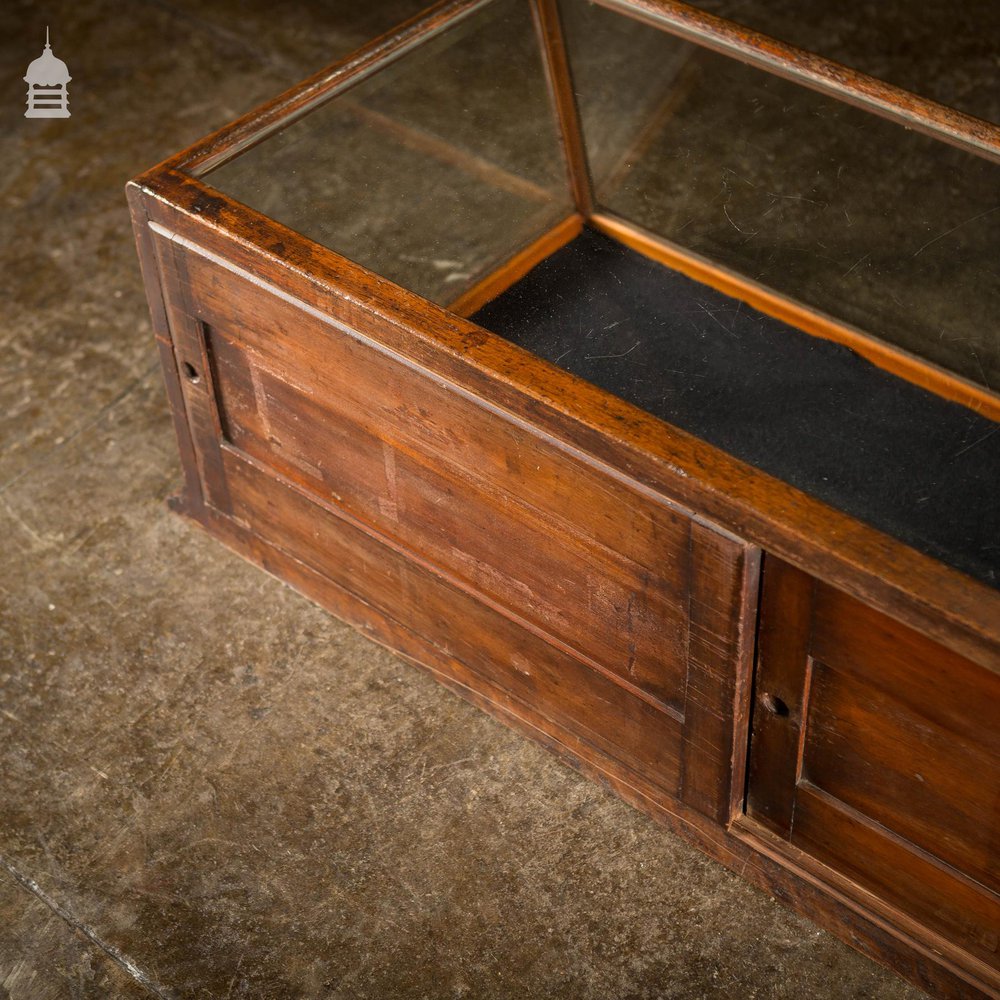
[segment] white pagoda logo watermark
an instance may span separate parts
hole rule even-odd
[[[26,118],[69,118],[67,85],[71,79],[66,63],[54,56],[49,43],[49,33],[46,27],[46,42],[42,55],[30,63],[24,80],[28,83]]]

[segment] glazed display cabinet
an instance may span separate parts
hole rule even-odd
[[[949,108],[922,78],[880,80],[703,9],[667,0],[448,0],[130,183],[128,193],[185,476],[175,507],[225,543],[658,818],[719,861],[938,997],[998,996],[1000,984],[1000,424],[1000,129],[971,97]]]

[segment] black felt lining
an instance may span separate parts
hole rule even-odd
[[[667,268],[592,230],[587,230],[474,315],[472,320],[542,357],[891,536],[994,587],[1000,587],[1000,426],[877,368],[847,348],[810,336]]]

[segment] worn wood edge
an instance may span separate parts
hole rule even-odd
[[[803,708],[805,675],[809,668],[807,643],[810,630],[815,578],[769,554],[763,560],[759,603],[754,684],[757,696],[752,714],[752,730],[747,757],[747,780],[744,812],[782,838],[790,835],[794,813],[794,796],[800,774],[806,724]],[[786,721],[766,710],[759,698],[764,692],[781,699],[789,709]]]
[[[828,95],[996,162],[1000,162],[1000,126],[941,104],[818,55],[783,42],[727,19],[710,14],[679,0],[593,0],[607,9],[636,18],[701,46],[750,64],[801,85]]]
[[[759,581],[762,552],[758,547],[727,538],[696,520],[689,524],[686,573],[688,582],[686,663],[687,667],[681,740],[680,774],[677,797],[685,805],[713,818],[722,826],[729,826],[741,812],[744,797],[746,749],[749,741],[750,707],[750,684],[753,673]],[[721,576],[713,571],[713,560],[728,546],[738,571]],[[727,590],[727,604],[718,604],[720,582]],[[711,629],[721,623],[720,631]]]
[[[814,336],[846,346],[879,368],[994,421],[1000,422],[1000,396],[936,365],[788,298],[721,265],[716,264],[610,212],[601,211],[592,215],[588,221],[593,227],[651,259],[747,304],[764,313]]]
[[[927,848],[907,839],[890,828],[885,826],[869,815],[830,793],[807,778],[799,777],[796,792],[799,803],[804,797],[837,811],[850,818],[852,822],[870,834],[874,833],[900,849],[907,851],[920,865],[937,871],[968,891],[978,893],[1000,911],[1000,893],[994,888],[934,854]]]
[[[335,94],[400,57],[429,37],[453,25],[494,0],[439,0],[427,8],[338,61],[325,67],[276,97],[260,105],[162,162],[154,171],[166,168],[180,169],[195,174],[203,174],[261,141],[279,127],[284,127]]]
[[[752,839],[815,868],[829,884],[850,895],[872,911],[919,940],[934,953],[952,961],[983,987],[1000,987],[1000,968],[985,959],[977,941],[972,948],[939,928],[928,927],[901,902],[894,902],[892,888],[876,889],[865,885],[862,876],[835,868],[839,861],[825,861],[805,843],[791,844],[793,824],[797,829],[803,792],[823,800],[865,831],[908,855],[926,871],[933,870],[964,891],[1000,904],[1000,898],[992,888],[848,803],[834,797],[812,783],[803,771],[803,756],[809,710],[810,686],[815,657],[824,658],[812,645],[817,584],[815,579],[775,557],[768,557],[763,576],[755,686],[785,702],[784,720],[778,719],[757,700],[750,751],[752,776],[748,786],[744,814],[738,825]]]
[[[577,213],[573,213],[554,226],[478,282],[447,306],[448,310],[462,317],[468,317],[523,277],[540,262],[578,236],[583,229],[583,217]]]
[[[510,728],[544,746],[566,764],[624,800],[788,908],[798,912],[867,957],[944,1000],[986,1000],[996,995],[935,949],[935,942],[925,943],[852,897],[850,881],[838,876],[843,885],[829,884],[829,869],[762,831],[738,823],[727,830],[678,801],[665,799],[662,792],[551,720],[544,719],[544,728],[522,712],[531,710],[512,697],[497,701],[448,674],[445,651],[241,525],[183,493],[170,499],[169,507],[203,529],[226,546],[377,643],[434,677],[439,683]]]
[[[545,69],[545,75],[559,129],[559,134],[566,166],[568,184],[578,212],[586,218],[592,212],[594,205],[593,187],[576,98],[572,82],[572,76],[556,0],[532,0],[531,7]]]
[[[175,352],[167,315],[158,259],[146,209],[146,202],[141,189],[131,183],[125,188],[145,293],[151,317],[152,328],[161,366],[167,400],[176,439],[186,489],[190,495],[201,496],[201,486],[196,453],[192,439]]]
[[[186,264],[180,245],[172,241],[165,242],[153,239],[153,243],[163,292],[173,351],[173,368],[177,373],[204,502],[226,512],[231,510],[228,485],[222,472],[220,446],[222,427],[218,406],[213,367],[208,356],[203,329],[191,305]],[[183,374],[188,365],[197,372],[193,379]]]
[[[167,170],[145,175],[137,183],[145,193],[151,220],[192,239],[227,267],[245,271],[259,284],[263,273],[274,272],[297,297],[330,316],[348,307],[365,313],[365,339],[463,389],[478,402],[523,425],[567,453],[667,505],[768,550],[992,670],[1000,673],[1000,592],[840,512],[574,376],[342,257],[179,171]]]
[[[802,877],[816,881],[824,890],[843,899],[851,906],[864,913],[871,922],[902,938],[936,965],[947,970],[961,982],[980,992],[976,994],[990,999],[1000,995],[1000,970],[993,968],[936,932],[926,927],[874,893],[785,840],[750,817],[744,816],[731,828],[732,835],[757,853],[800,871]],[[925,990],[929,986],[918,982]]]
[[[757,653],[758,622],[763,579],[763,568],[766,555],[758,546],[753,548],[744,562],[742,583],[744,603],[738,617],[737,641],[740,658],[731,702],[733,719],[732,740],[729,750],[729,817],[727,827],[742,812],[748,780],[749,748],[752,724],[754,667]]]

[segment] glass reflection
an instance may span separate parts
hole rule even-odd
[[[208,174],[209,183],[276,220],[438,303],[447,304],[572,211],[559,139],[528,0],[497,0],[447,29]]]
[[[1000,389],[1000,165],[733,60],[690,44],[656,28],[584,0],[561,0],[574,82],[599,205],[680,246],[987,387]],[[623,131],[622,119],[629,122],[633,138],[614,161],[604,152]],[[660,67],[659,83],[651,87],[650,66]]]

